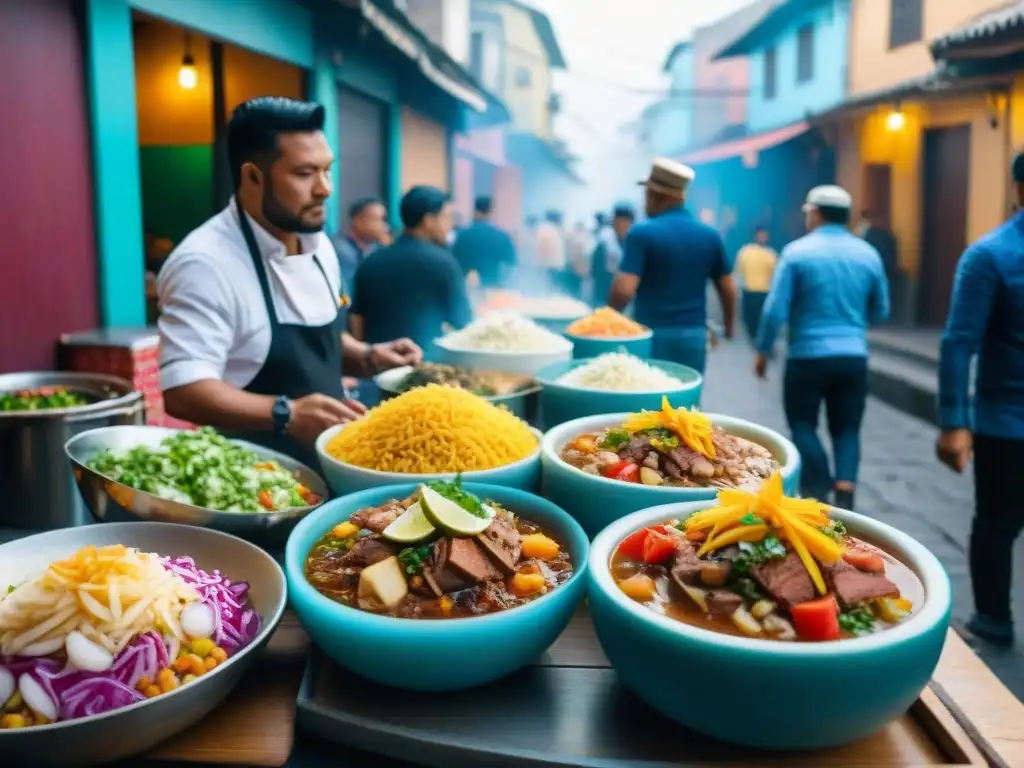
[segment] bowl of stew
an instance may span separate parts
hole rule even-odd
[[[589,542],[583,530],[568,514],[549,501],[519,489],[482,484],[436,481],[425,484],[406,483],[367,490],[330,501],[301,522],[288,540],[285,564],[293,610],[318,646],[337,663],[353,673],[388,686],[417,691],[453,691],[478,686],[515,672],[537,658],[563,631],[584,595]]]
[[[950,616],[951,592],[948,576],[935,556],[917,541],[883,522],[807,500],[786,499],[777,476],[755,494],[726,490],[718,500],[662,505],[639,511],[610,524],[593,542],[590,556],[589,607],[600,642],[622,681],[652,707],[687,727],[725,741],[767,749],[814,749],[847,743],[870,734],[909,709],[932,676],[944,644]],[[767,506],[749,500],[758,496],[771,500]]]
[[[671,429],[654,422],[654,411],[643,411],[639,414],[615,413],[574,419],[545,432],[541,447],[544,495],[576,518],[592,538],[608,524],[632,512],[664,503],[713,499],[721,488],[756,486],[774,470],[780,471],[787,492],[795,492],[799,485],[801,458],[795,446],[784,435],[748,421],[718,414],[702,414],[714,455],[710,457],[696,453]],[[638,426],[630,421],[636,416],[645,417]]]

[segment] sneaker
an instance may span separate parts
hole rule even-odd
[[[998,647],[1011,647],[1014,643],[1014,626],[1011,620],[998,619],[982,614],[975,613],[966,624],[967,630],[980,639]]]

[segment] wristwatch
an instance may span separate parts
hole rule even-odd
[[[377,365],[373,358],[373,345],[368,344],[364,353],[364,365],[371,375],[378,373],[379,370]]]
[[[286,396],[280,396],[275,400],[271,413],[276,431],[280,434],[286,433],[291,416],[291,402]]]

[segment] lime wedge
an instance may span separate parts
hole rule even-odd
[[[469,512],[454,502],[446,498],[427,486],[423,486],[421,490],[420,502],[424,515],[438,528],[453,536],[475,536],[488,528],[493,520],[493,510],[485,505],[485,509],[489,513],[488,517],[479,517]]]
[[[415,502],[406,511],[385,528],[382,534],[385,538],[398,543],[413,543],[426,538],[434,532],[435,527],[425,515],[420,502]]]

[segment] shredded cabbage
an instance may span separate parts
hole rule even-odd
[[[249,587],[246,582],[232,582],[221,575],[219,569],[210,574],[197,567],[192,557],[182,556],[165,560],[165,566],[191,586],[201,595],[201,602],[209,604],[214,610],[216,621],[215,642],[230,655],[250,642],[259,632],[261,623],[259,615],[255,609],[248,605],[247,594]]]

